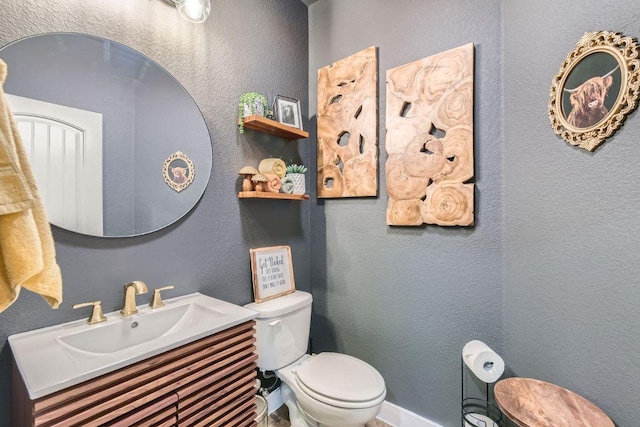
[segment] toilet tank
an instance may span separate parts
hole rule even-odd
[[[307,351],[310,327],[312,296],[308,292],[297,291],[262,303],[251,303],[244,307],[257,312],[256,325],[256,346],[258,357],[257,366],[263,370],[276,370],[288,365],[303,356]]]

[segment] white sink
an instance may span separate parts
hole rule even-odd
[[[188,343],[255,318],[257,313],[239,306],[197,293],[165,300],[166,306],[153,310],[146,305],[138,306],[139,313],[125,318],[118,311],[106,314],[107,322],[89,326],[85,320],[75,321],[10,336],[8,340],[31,399],[35,399]]]
[[[130,347],[148,342],[170,334],[183,334],[185,330],[200,322],[205,322],[213,325],[219,317],[224,317],[225,313],[212,309],[204,307],[196,303],[190,303],[171,307],[171,306],[143,313],[123,319],[117,322],[107,322],[73,333],[63,335],[57,338],[60,343],[74,350],[97,354],[107,354],[117,352]]]

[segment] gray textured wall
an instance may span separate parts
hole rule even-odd
[[[34,34],[52,31],[72,31],[105,37],[127,45],[156,61],[178,79],[191,94],[203,112],[212,139],[213,165],[209,186],[193,211],[171,227],[147,236],[117,239],[100,239],[54,229],[56,247],[64,281],[64,304],[58,311],[52,311],[38,295],[24,291],[17,302],[0,315],[0,426],[9,426],[10,402],[10,350],[5,338],[12,334],[84,317],[89,313],[71,310],[71,304],[100,299],[106,311],[120,309],[123,284],[134,279],[144,280],[150,288],[173,284],[177,287],[167,297],[199,291],[241,305],[252,300],[248,248],[281,244],[291,244],[297,288],[309,290],[309,204],[289,201],[238,200],[236,196],[240,183],[237,171],[246,164],[256,165],[261,158],[272,156],[308,163],[309,141],[289,142],[248,131],[244,136],[237,136],[237,99],[242,92],[260,91],[272,99],[277,93],[302,100],[303,116],[307,118],[307,7],[298,0],[274,0],[212,1],[212,15],[204,25],[193,25],[181,19],[174,7],[161,0],[50,0],[45,3],[32,0],[1,0],[0,5],[0,45]],[[142,304],[150,295],[138,297]]]
[[[621,129],[593,154],[570,146],[553,134],[547,114],[548,95],[552,80],[566,57],[584,32],[600,30],[617,31],[629,36],[640,37],[640,11],[637,0],[609,1],[537,1],[504,1],[504,194],[505,216],[504,347],[505,357],[515,375],[543,379],[576,391],[600,406],[621,427],[640,426],[640,370],[637,363],[640,350],[640,286],[640,231],[637,218],[640,207],[640,150],[640,117],[636,111]]]
[[[593,154],[571,147],[552,133],[547,113],[549,87],[564,58],[585,31],[614,30],[636,37],[640,35],[639,13],[636,2],[529,2],[414,1],[388,2],[321,0],[310,6],[310,104],[313,109],[316,69],[370,45],[379,46],[381,81],[387,69],[473,40],[476,45],[476,118],[477,226],[471,230],[391,228],[383,226],[386,196],[382,174],[380,197],[368,200],[326,200],[312,210],[312,259],[326,258],[328,267],[312,265],[312,286],[316,298],[314,344],[318,350],[335,348],[359,356],[380,369],[389,385],[389,400],[444,425],[459,426],[459,351],[468,338],[484,339],[505,357],[510,375],[540,378],[574,390],[601,406],[620,427],[638,425],[640,385],[638,327],[640,320],[637,309],[640,241],[635,213],[640,206],[638,141],[640,126],[636,112],[618,133]],[[384,81],[380,82],[380,124],[384,123]],[[384,161],[384,131],[380,130],[381,165]]]
[[[501,7],[499,1],[349,0],[320,0],[309,7],[309,59],[310,117],[316,114],[317,69],[372,45],[379,47],[379,120],[380,172],[385,164],[385,80],[386,70],[471,42],[475,43],[476,66],[475,101],[476,226],[471,228],[409,227],[389,227],[384,224],[387,199],[384,172],[380,173],[379,198],[318,201],[312,212],[312,287],[315,298],[313,344],[315,350],[335,349],[362,358],[380,370],[388,387],[387,400],[446,426],[460,425],[460,350],[470,339],[481,339],[497,350],[501,351],[502,269],[502,154],[503,150],[501,92]]]

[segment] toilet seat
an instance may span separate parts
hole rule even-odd
[[[375,406],[384,400],[386,393],[384,380],[377,370],[365,362],[351,356],[335,353],[320,353],[304,362],[295,369],[296,384],[309,396],[319,401],[333,406],[350,409],[365,408]]]

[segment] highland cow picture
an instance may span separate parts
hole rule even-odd
[[[585,32],[561,65],[559,72],[554,76],[549,93],[548,114],[554,132],[569,144],[592,152],[614,134],[622,126],[626,119],[637,107],[640,94],[638,83],[640,79],[640,50],[635,39],[617,32],[603,31]]]
[[[166,184],[178,193],[190,186],[194,179],[195,175],[195,170],[194,165],[187,155],[179,151],[177,151],[166,159],[163,166],[163,177]]]
[[[620,92],[621,78],[620,65],[615,57],[607,52],[596,52],[586,56],[575,65],[568,74],[563,87],[562,104],[562,112],[568,124],[576,129],[586,129],[596,125],[604,120],[616,102]]]

